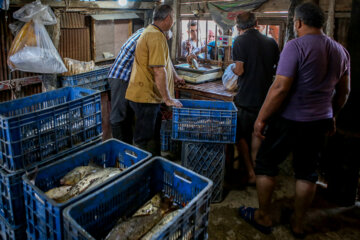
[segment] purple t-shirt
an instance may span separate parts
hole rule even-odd
[[[333,117],[332,102],[334,91],[336,85],[344,74],[350,74],[350,58],[349,54],[343,46],[325,35],[306,35],[288,42],[281,53],[276,75],[280,75],[294,78],[293,85],[281,117],[291,120],[298,121],[314,121]]]

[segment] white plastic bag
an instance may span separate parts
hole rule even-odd
[[[14,17],[20,20],[27,22],[17,34],[12,44],[9,52],[8,63],[9,67],[13,70],[19,70],[27,72],[42,73],[53,74],[67,72],[67,70],[60,56],[52,42],[43,24],[52,24],[56,23],[56,19],[53,13],[49,7],[41,5],[41,3],[37,1],[26,5],[14,13]]]
[[[40,23],[44,25],[53,25],[57,23],[55,14],[53,12],[50,7],[46,5],[42,5],[40,1],[38,0],[37,1],[27,4],[23,7],[16,11],[13,15],[14,18],[24,22],[28,22],[32,21]]]
[[[222,82],[226,90],[233,91],[235,91],[236,90],[238,86],[237,85],[238,77],[233,71],[233,70],[235,67],[236,66],[234,62],[233,64],[230,64],[226,69],[222,77]]]

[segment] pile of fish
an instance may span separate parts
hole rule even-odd
[[[125,219],[121,218],[107,236],[104,240],[148,240],[164,226],[168,223],[181,211],[177,205],[175,205],[172,199],[164,196],[164,195],[160,193],[156,195],[133,215],[131,218]]]
[[[118,168],[104,168],[97,166],[92,166],[80,166],[75,168],[65,175],[60,181],[61,186],[51,189],[45,193],[48,197],[54,200],[59,203],[62,203],[100,184],[104,182],[108,179],[120,173],[122,170]]]
[[[231,118],[227,118],[222,120],[210,119],[198,119],[191,117],[187,118],[185,118],[181,120],[178,124],[179,128],[179,131],[191,131],[206,132],[210,133],[219,134],[231,130]]]

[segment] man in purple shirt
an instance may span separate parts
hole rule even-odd
[[[315,194],[317,177],[316,167],[326,136],[335,132],[335,118],[340,109],[345,105],[350,91],[350,58],[348,52],[339,44],[322,33],[322,28],[324,21],[324,14],[319,7],[311,3],[305,3],[295,8],[294,29],[298,38],[288,42],[281,53],[275,80],[270,89],[254,125],[254,135],[263,140],[257,156],[255,172],[257,177],[256,181],[259,203],[259,209],[248,207],[240,207],[239,213],[245,220],[264,233],[272,233],[272,220],[270,214],[271,197],[275,186],[275,177],[278,173],[278,166],[291,151],[293,155],[293,164],[296,180],[295,203],[295,209],[291,219],[290,228],[295,237],[304,237],[303,224],[304,215],[311,203]]]

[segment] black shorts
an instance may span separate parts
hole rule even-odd
[[[327,132],[332,124],[332,120],[328,119],[309,122],[300,122],[288,120],[280,117],[270,121],[264,139],[257,155],[255,171],[256,175],[276,176],[278,173],[278,165],[284,161],[289,153],[293,152],[293,166],[296,179],[306,180],[315,183],[318,178],[316,170],[324,145]]]
[[[258,113],[257,111],[251,111],[247,109],[240,107],[236,107],[238,108],[237,117],[237,124],[236,137],[237,141],[242,138],[246,138],[245,139],[250,146],[252,133],[254,129],[254,124],[256,120]]]

